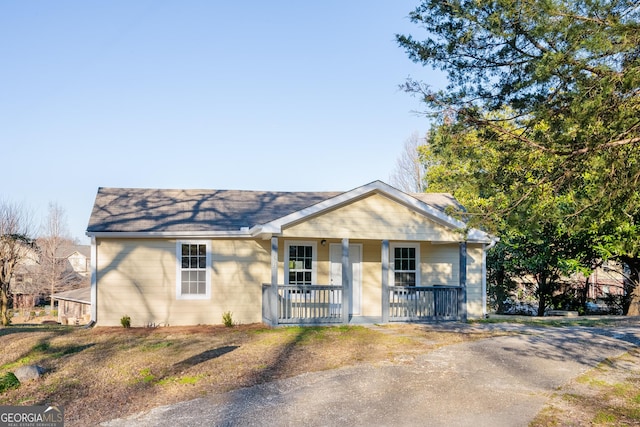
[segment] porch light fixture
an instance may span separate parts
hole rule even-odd
[[[327,241],[326,239],[322,239],[320,243],[321,243],[322,246],[326,246]]]

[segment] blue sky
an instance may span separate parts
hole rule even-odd
[[[404,143],[414,132],[425,133],[430,122],[414,112],[422,108],[419,101],[397,88],[409,76],[442,88],[444,82],[431,70],[412,63],[394,41],[394,33],[422,34],[406,17],[419,1],[254,1],[236,2],[180,0],[40,1],[0,0],[0,151],[2,158],[1,199],[26,205],[40,222],[51,201],[65,209],[70,232],[87,243],[84,234],[97,187],[211,188],[215,189],[345,191],[378,179],[388,181]]]

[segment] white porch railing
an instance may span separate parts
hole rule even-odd
[[[462,318],[460,307],[463,288],[455,286],[430,286],[426,287],[404,286],[389,286],[390,293],[389,304],[389,321],[428,321],[451,320],[459,320]]]
[[[264,322],[274,326],[285,324],[323,324],[344,323],[343,312],[343,290],[342,286],[324,285],[277,285],[277,291],[275,295],[271,284],[263,284],[263,302],[262,309]],[[389,302],[386,308],[389,322],[410,321],[435,321],[460,320],[464,318],[464,288],[453,286],[404,287],[398,286],[389,286]]]
[[[277,296],[274,302],[271,284],[263,284],[263,318],[271,324],[317,324],[342,323],[342,287],[331,285],[277,285]]]

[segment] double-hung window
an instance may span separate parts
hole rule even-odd
[[[392,278],[392,286],[420,286],[420,276],[419,263],[420,257],[418,244],[403,243],[391,244],[391,263],[393,275]]]
[[[314,242],[286,242],[286,273],[287,284],[292,285],[310,285],[316,283],[316,271],[315,267],[316,261],[316,246]]]
[[[211,245],[209,241],[178,241],[176,245],[177,270],[176,281],[176,295],[178,299],[205,299],[210,297],[211,291],[210,269],[211,261]]]

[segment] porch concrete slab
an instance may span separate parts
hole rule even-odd
[[[558,387],[596,365],[605,358],[619,355],[640,344],[640,326],[628,326],[612,329],[599,329],[578,327],[541,329],[519,327],[521,334],[497,337],[443,347],[434,351],[376,365],[363,365],[316,373],[309,373],[287,379],[161,407],[126,418],[114,420],[101,424],[105,426],[358,426],[448,426],[501,427],[526,426],[541,409],[548,398]],[[468,325],[448,325],[442,327],[466,329]],[[492,329],[500,326],[485,325]]]

